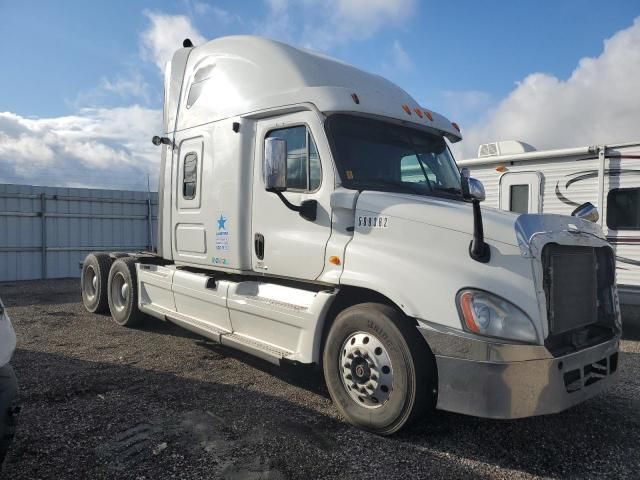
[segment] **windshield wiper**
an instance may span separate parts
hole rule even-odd
[[[377,179],[370,179],[372,180],[360,181],[353,181],[349,182],[349,185],[355,187],[360,187],[365,189],[370,188],[377,188],[392,187],[396,190],[399,190],[403,192],[416,193],[416,192],[423,193],[425,192],[421,189],[416,189],[417,186],[418,185],[406,182],[389,180]]]
[[[454,187],[442,187],[434,186],[433,189],[437,191],[441,191],[455,194],[462,195],[462,191],[460,188]]]

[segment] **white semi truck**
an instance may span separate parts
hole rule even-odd
[[[165,68],[164,134],[153,139],[162,149],[157,253],[91,253],[84,261],[82,273],[83,303],[90,312],[110,311],[117,324],[133,327],[144,314],[176,323],[211,339],[275,363],[312,364],[322,368],[330,395],[341,414],[351,423],[379,434],[390,434],[434,408],[484,417],[507,419],[559,412],[606,389],[616,378],[621,324],[616,286],[614,256],[598,225],[579,217],[592,213],[587,205],[574,216],[518,214],[478,206],[484,195],[482,184],[459,171],[446,143],[461,140],[459,126],[421,105],[393,83],[338,61],[266,39],[240,36],[217,39],[195,48],[188,39]]]

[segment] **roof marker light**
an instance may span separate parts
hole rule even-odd
[[[425,110],[423,110],[425,116],[431,121],[433,121],[433,117],[431,113],[429,111]]]
[[[421,118],[423,118],[423,112],[418,108],[414,108],[414,112]]]
[[[403,104],[402,107],[403,110],[409,115],[411,115],[411,110],[409,106],[407,104]]]
[[[460,128],[456,122],[452,122],[451,125],[459,132],[461,132],[461,129]]]
[[[360,102],[358,95],[356,93],[352,93],[351,96],[355,104],[359,104]]]

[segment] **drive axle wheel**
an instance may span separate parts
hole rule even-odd
[[[143,313],[139,311],[138,306],[137,278],[136,269],[136,259],[132,258],[120,258],[113,263],[109,273],[108,288],[108,297],[109,307],[112,317],[117,324],[130,327],[139,324],[144,317]]]
[[[368,303],[349,307],[337,316],[328,334],[323,355],[324,375],[329,392],[340,413],[353,425],[383,435],[393,434],[435,407],[437,396],[437,371],[434,357],[428,346],[409,319],[396,309],[384,304]]]
[[[112,261],[108,253],[100,252],[96,252],[88,254],[83,263],[81,278],[81,285],[83,304],[87,310],[92,313],[104,313],[109,309],[107,287],[109,273]]]

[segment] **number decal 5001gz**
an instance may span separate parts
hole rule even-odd
[[[358,216],[358,227],[377,228],[388,228],[388,217],[384,216]]]

